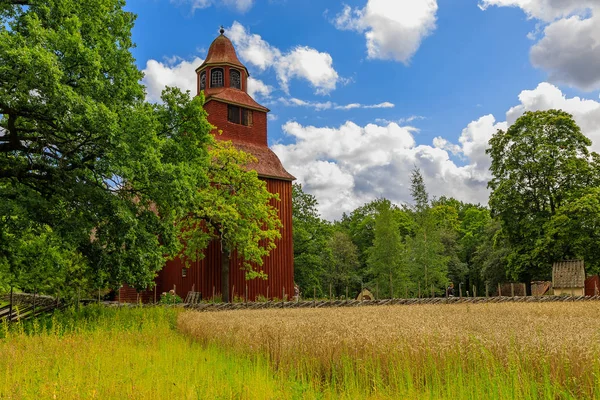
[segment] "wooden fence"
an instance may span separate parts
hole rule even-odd
[[[470,297],[430,298],[422,298],[374,300],[335,300],[331,301],[327,300],[320,300],[292,302],[283,301],[228,303],[207,303],[185,304],[185,308],[201,311],[218,311],[241,310],[267,309],[282,308],[286,309],[297,308],[319,308],[342,307],[380,306],[387,305],[414,305],[437,304],[469,304],[492,303],[528,303],[563,302],[600,301],[600,296],[545,296],[541,297],[527,296],[517,296],[513,297],[505,296],[499,296],[495,297]]]

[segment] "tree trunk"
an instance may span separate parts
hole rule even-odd
[[[221,254],[221,285],[222,301],[227,304],[230,300],[229,287],[230,258],[230,253],[227,249],[222,249]]]

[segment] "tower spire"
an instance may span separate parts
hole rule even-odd
[[[223,35],[224,35],[225,30],[222,24],[220,27],[220,34]]]

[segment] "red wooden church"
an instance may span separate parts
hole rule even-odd
[[[258,279],[246,281],[241,261],[233,254],[230,261],[229,284],[230,301],[235,297],[245,298],[247,292],[249,302],[260,296],[271,298],[293,295],[292,193],[292,182],[295,178],[286,171],[273,151],[268,147],[267,134],[267,114],[270,110],[257,103],[247,92],[248,70],[239,60],[233,45],[221,28],[221,34],[211,44],[205,61],[196,69],[198,94],[204,90],[205,98],[204,108],[208,113],[208,121],[222,131],[222,135],[215,135],[218,140],[230,140],[238,148],[255,156],[258,162],[251,166],[265,182],[270,192],[279,194],[280,201],[272,203],[278,209],[279,217],[283,225],[281,239],[276,242],[277,246],[265,260],[261,268],[268,276],[268,280]],[[157,296],[172,289],[183,298],[191,291],[200,292],[205,300],[214,297],[220,299],[221,285],[221,260],[220,243],[214,240],[205,252],[205,257],[186,268],[181,258],[168,261],[156,279],[156,290]],[[138,296],[135,290],[125,287],[120,290],[120,301],[136,301]],[[155,290],[144,292],[141,298],[146,301],[153,301]]]

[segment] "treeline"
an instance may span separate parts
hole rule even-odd
[[[529,283],[534,280],[550,280],[552,262],[566,259],[584,259],[587,273],[598,273],[600,269],[600,156],[588,150],[592,143],[581,131],[570,115],[558,110],[525,113],[506,132],[500,130],[491,140],[487,152],[492,158],[489,205],[471,204],[445,197],[431,199],[419,170],[415,169],[411,176],[412,204],[398,206],[385,199],[377,199],[360,207],[333,223],[323,220],[318,213],[316,197],[303,192],[301,185],[294,185],[294,230],[295,280],[305,295],[311,296],[316,289],[318,296],[345,295],[347,286],[353,296],[365,286],[383,296],[443,295],[450,282],[466,291],[484,293],[487,286],[494,289],[499,282],[513,281]]]
[[[412,188],[414,203],[410,205],[398,206],[385,199],[377,199],[360,207],[333,223],[320,218],[315,197],[302,191],[301,185],[295,184],[293,189],[294,201],[294,232],[295,280],[305,295],[312,296],[315,288],[319,296],[329,296],[330,288],[334,296],[344,296],[348,287],[350,295],[356,295],[364,286],[384,297],[395,297],[431,295],[432,289],[436,295],[444,294],[449,282],[462,283],[466,290],[475,286],[484,291],[485,282],[495,283],[503,279],[503,263],[490,263],[483,269],[482,262],[493,249],[486,249],[494,243],[484,239],[495,227],[488,208],[480,205],[464,203],[452,198],[429,199],[419,169],[412,172]]]

